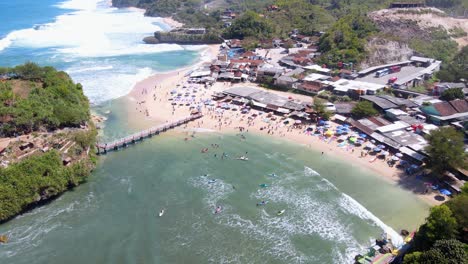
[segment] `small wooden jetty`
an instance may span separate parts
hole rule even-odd
[[[203,115],[200,113],[196,114],[193,114],[188,117],[169,123],[150,128],[151,129],[144,130],[125,137],[108,143],[97,143],[96,146],[97,150],[97,154],[105,154],[110,151],[115,151],[128,146],[136,143],[143,140],[143,139],[151,137],[160,133],[187,123],[202,117]]]

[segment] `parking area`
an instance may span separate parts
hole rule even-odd
[[[387,84],[389,79],[393,77],[395,77],[399,79],[412,75],[424,69],[423,67],[407,66],[403,67],[402,67],[400,72],[398,72],[386,75],[379,78],[375,77],[375,72],[363,77],[355,79],[359,81],[374,83],[379,84]]]

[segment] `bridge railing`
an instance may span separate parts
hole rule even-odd
[[[126,144],[131,143],[137,140],[143,139],[143,138],[156,133],[162,132],[199,118],[203,116],[201,113],[199,113],[170,123],[156,126],[130,135],[107,143],[100,143],[96,144],[99,153],[102,149],[105,151],[111,150],[117,147],[122,146]]]

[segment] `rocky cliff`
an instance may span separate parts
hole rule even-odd
[[[361,68],[367,68],[372,66],[385,64],[407,60],[415,53],[405,42],[394,41],[378,37],[374,37],[367,43],[365,48],[368,55],[365,60],[361,64]]]

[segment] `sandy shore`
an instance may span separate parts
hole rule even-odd
[[[326,156],[337,158],[356,166],[367,169],[385,178],[390,182],[401,186],[412,191],[419,197],[430,205],[435,205],[443,202],[435,199],[436,193],[423,194],[425,187],[422,181],[416,180],[415,176],[407,176],[400,170],[395,167],[389,167],[384,160],[378,159],[372,162],[373,156],[360,157],[364,147],[339,147],[337,140],[329,142],[322,140],[317,136],[312,136],[305,133],[304,128],[295,129],[285,125],[280,120],[267,123],[263,121],[264,117],[259,116],[250,121],[238,111],[225,110],[221,113],[209,106],[203,106],[204,117],[181,128],[177,131],[209,131],[227,133],[239,133],[239,127],[243,127],[250,133],[273,137],[301,144],[321,152]],[[150,119],[156,125],[182,118],[190,115],[191,109],[184,101],[175,102],[172,98],[171,91],[175,90],[175,93],[180,95],[187,100],[199,103],[203,100],[210,99],[213,94],[235,86],[257,86],[253,84],[242,84],[234,85],[218,82],[208,89],[201,85],[187,83],[184,75],[197,66],[193,66],[166,73],[157,74],[138,83],[127,97],[129,110],[135,112],[143,118]],[[311,96],[307,96],[273,91],[278,94],[296,99],[312,102]],[[214,58],[219,50],[219,45],[213,45],[206,49],[205,59]]]
[[[168,25],[172,28],[174,29],[175,28],[183,27],[184,25],[184,24],[178,21],[177,21],[171,17],[165,17],[164,19],[163,17],[163,22]]]

